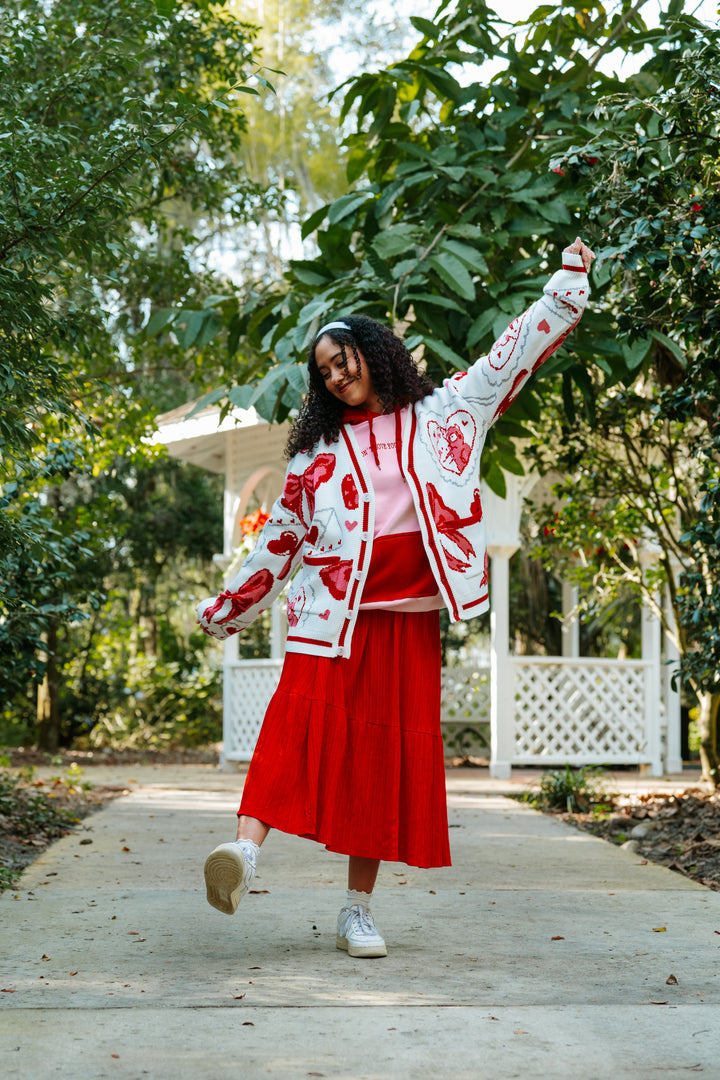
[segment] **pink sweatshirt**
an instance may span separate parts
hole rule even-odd
[[[372,483],[375,500],[374,536],[372,557],[360,604],[360,610],[387,609],[398,611],[424,611],[441,609],[444,603],[431,569],[423,543],[418,520],[409,487],[401,472],[399,459],[402,433],[409,411],[407,407],[390,414],[373,414],[364,410],[346,409],[343,419],[351,424]]]

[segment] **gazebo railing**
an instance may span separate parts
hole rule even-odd
[[[639,660],[511,656],[509,660],[514,690],[511,761],[512,765],[533,764],[659,764],[659,704],[653,691],[653,668],[651,662]]]
[[[509,656],[513,690],[512,721],[499,736],[500,758],[512,765],[649,764],[660,768],[660,703],[655,692],[652,665],[648,661],[606,659]],[[224,667],[224,761],[250,760],[268,703],[279,682],[282,660],[226,660]],[[446,751],[452,754],[490,756],[491,730],[490,668],[482,664],[442,668],[441,719]]]
[[[251,758],[267,706],[279,682],[282,659],[228,660],[224,665],[224,686],[223,761],[243,761]],[[488,666],[443,667],[441,687],[441,720],[446,747],[449,753],[489,755],[490,739],[490,672]]]

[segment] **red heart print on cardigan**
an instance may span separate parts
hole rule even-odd
[[[220,594],[210,607],[204,611],[203,616],[210,623],[214,615],[221,610],[227,600],[231,602],[230,612],[215,622],[221,625],[243,613],[260,601],[271,589],[274,581],[272,573],[264,568],[252,575],[244,585],[235,593],[227,590]]]
[[[301,476],[291,473],[287,475],[283,492],[281,496],[281,503],[303,523],[306,529],[313,517],[315,501],[315,492],[321,483],[328,481],[332,476],[334,472],[336,461],[334,454],[320,454],[307,468]],[[307,501],[308,515],[307,520],[303,513],[303,493]]]
[[[350,473],[342,478],[341,489],[344,505],[349,510],[357,509],[359,504],[359,499],[357,487],[354,479]]]
[[[319,578],[327,587],[332,597],[338,600],[345,598],[349,584],[353,565],[351,560],[341,560],[336,556],[328,565],[319,570]]]
[[[439,532],[458,547],[465,557],[474,556],[475,552],[473,546],[459,530],[481,521],[483,515],[479,489],[475,489],[470,509],[470,515],[464,518],[451,508],[446,505],[432,483],[427,482],[426,486],[432,515]],[[443,545],[444,551],[450,568],[457,571],[463,572],[470,568],[470,563],[459,559]]]
[[[292,560],[302,544],[302,539],[297,537],[292,531],[283,531],[278,539],[270,540],[267,545],[268,550],[274,554],[283,555],[287,555],[288,558],[281,571],[277,576],[278,580],[283,580],[289,572],[292,565]]]
[[[471,414],[465,410],[457,410],[448,416],[445,427],[432,419],[427,426],[430,439],[439,462],[444,469],[460,476],[469,463],[476,438],[476,424]]]
[[[287,616],[289,625],[294,628],[298,624],[306,603],[306,596],[304,588],[302,586],[297,593],[288,600],[287,607]]]

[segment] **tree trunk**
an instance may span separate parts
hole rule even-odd
[[[707,692],[698,693],[698,699],[700,710],[699,721],[700,743],[700,757],[702,768],[702,774],[701,779],[709,784],[714,788],[720,788],[720,763],[717,750],[717,716],[720,703],[720,694],[714,694]]]
[[[38,732],[37,749],[56,754],[59,746],[59,673],[57,665],[58,629],[58,620],[53,616],[49,621],[47,633],[46,658],[46,668],[43,682],[38,686],[37,699],[37,710]]]

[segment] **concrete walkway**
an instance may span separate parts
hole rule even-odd
[[[391,863],[382,867],[373,911],[390,950],[387,959],[356,961],[335,949],[335,916],[344,898],[346,860],[308,841],[273,833],[263,849],[255,889],[231,919],[205,905],[201,866],[208,849],[231,836],[242,777],[203,767],[156,770],[127,765],[112,776],[129,791],[48,850],[23,876],[19,890],[0,899],[0,990],[0,1076],[9,1080],[141,1078],[156,1080],[325,1077],[346,1080],[401,1078],[637,1080],[719,1074],[720,1033],[720,895],[503,797],[501,785],[470,769],[448,772],[453,868],[421,872]],[[626,777],[630,784],[658,787],[658,782]]]

